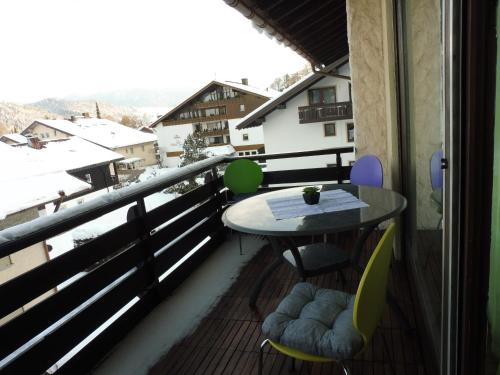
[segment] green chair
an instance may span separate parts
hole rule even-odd
[[[263,173],[261,167],[253,161],[248,159],[239,159],[230,163],[226,169],[223,176],[224,186],[228,188],[233,193],[235,197],[245,197],[250,194],[255,194],[263,180]]]
[[[299,360],[318,362],[338,362],[342,367],[346,375],[350,373],[344,362],[353,358],[368,346],[381,319],[385,308],[388,278],[392,254],[392,245],[396,226],[392,223],[382,237],[373,253],[361,278],[356,295],[329,289],[320,289],[309,283],[304,282],[296,284],[289,295],[283,299],[275,311],[268,316],[263,323],[262,330],[267,339],[261,344],[259,360],[259,374],[262,374],[263,362],[263,349],[268,344],[281,353]]]
[[[258,194],[258,188],[261,184],[263,180],[263,174],[262,169],[258,164],[251,160],[247,159],[239,159],[230,163],[225,170],[223,178],[224,185],[231,194],[226,194],[226,201],[230,204],[236,203],[242,200]],[[242,248],[241,233],[238,235],[240,254],[242,254]]]

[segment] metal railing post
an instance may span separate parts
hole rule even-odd
[[[341,154],[342,153],[338,152],[336,154],[336,166],[338,175],[337,176],[337,180],[338,184],[342,184],[343,180],[342,175],[342,159]]]

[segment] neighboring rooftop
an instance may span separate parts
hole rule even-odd
[[[75,135],[91,142],[105,147],[111,149],[115,149],[121,147],[147,143],[157,141],[157,135],[146,133],[120,124],[106,119],[91,118],[85,117],[77,117],[74,121],[64,120],[52,120],[38,119],[33,123],[39,123],[71,135]],[[22,133],[27,134],[31,125]]]
[[[10,133],[12,134],[4,134],[1,136],[0,137],[0,141],[3,141],[4,139],[9,140],[17,144],[26,144],[27,142],[27,138],[24,136],[20,134],[14,133]]]
[[[205,153],[210,157],[215,156],[228,155],[232,154],[236,152],[233,146],[231,145],[223,145],[219,146],[214,146],[208,147],[205,149]]]
[[[123,159],[123,156],[115,152],[75,136],[73,136],[67,139],[43,142],[43,148],[37,149],[27,146],[18,147],[19,153],[18,158],[22,158],[27,162],[34,160],[39,161],[45,164],[47,168],[68,171],[74,171],[89,167],[107,164]]]
[[[91,185],[82,181],[79,179],[70,175],[60,167],[48,164],[44,159],[34,158],[29,156],[22,150],[16,147],[13,147],[0,142],[0,159],[10,161],[7,163],[3,163],[0,178],[0,219],[4,219],[7,215],[54,201],[60,198],[59,192],[62,190],[67,197],[79,192],[91,189]]]
[[[201,88],[192,95],[183,101],[178,105],[159,118],[149,125],[150,128],[154,128],[155,126],[163,121],[195,98],[206,90],[213,85],[225,86],[230,87],[238,91],[256,95],[266,98],[271,98],[279,95],[279,92],[272,89],[261,89],[250,86],[246,84],[239,83],[230,81],[219,81],[215,80],[210,82],[206,85]]]

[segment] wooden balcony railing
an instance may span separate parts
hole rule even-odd
[[[300,107],[298,108],[299,116],[299,121],[301,124],[319,122],[340,120],[353,118],[352,109],[352,102],[336,102],[338,103],[326,104],[319,104],[307,106]]]
[[[83,204],[0,231],[0,258],[12,254],[29,246],[53,237],[130,204],[127,220],[100,236],[0,285],[0,319],[5,317],[50,290],[75,277],[72,282],[0,326],[0,372],[8,374],[43,373],[73,349],[81,346],[81,342],[105,324],[105,328],[57,370],[58,375],[89,372],[132,328],[181,283],[224,241],[225,231],[220,218],[226,204],[222,193],[222,179],[216,168],[238,158],[218,156],[184,167],[167,176],[161,176],[105,195]],[[349,178],[350,167],[342,166],[342,154],[353,152],[353,147],[281,154],[253,155],[246,158],[260,160],[325,155],[333,155],[338,167],[265,172],[264,185],[320,181],[343,181]],[[182,181],[207,173],[211,174],[211,181],[154,209],[147,210],[145,200],[150,195]]]
[[[206,129],[196,130],[195,132],[200,135],[204,137],[214,136],[229,135],[229,128],[224,128],[222,129]]]

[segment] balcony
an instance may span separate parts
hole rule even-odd
[[[155,365],[154,374],[173,374],[174,368],[184,373],[194,373],[187,368],[192,365],[201,373],[253,373],[262,316],[253,314],[246,305],[246,294],[257,269],[268,260],[269,252],[264,250],[253,256],[264,243],[254,240],[244,240],[245,255],[240,259],[251,262],[238,274],[238,265],[228,263],[229,255],[238,258],[238,247],[222,224],[221,215],[226,206],[221,177],[216,170],[236,158],[219,156],[181,168],[172,173],[109,194],[78,206],[13,227],[0,232],[0,258],[57,235],[123,207],[129,207],[127,217],[114,228],[96,238],[73,249],[30,271],[0,285],[0,319],[49,290],[58,288],[56,292],[0,327],[1,336],[10,338],[0,343],[0,369],[6,373],[21,374],[42,373],[51,368],[62,374],[84,373],[94,369],[109,352],[134,329],[145,330],[143,323],[148,322],[150,330],[132,345],[122,345],[119,351],[125,355],[114,362],[124,366],[141,351],[160,352],[166,348],[165,343],[157,344],[153,337],[171,336],[184,325],[191,323],[188,310],[173,313],[175,306],[181,306],[178,299],[200,306],[206,296],[206,284],[200,273],[211,279],[231,268],[236,282],[218,303],[214,299],[211,311],[203,320],[197,331],[173,347],[163,360],[157,363],[159,355],[143,366]],[[338,167],[265,172],[262,190],[276,189],[276,184],[284,185],[322,181],[332,183],[346,181],[351,167],[342,166],[342,154],[353,152],[352,146],[344,148],[282,154],[257,155],[249,157],[256,160],[331,155]],[[389,311],[382,327],[392,335],[393,359],[397,367],[418,370],[422,365],[415,336],[405,336]],[[155,208],[148,209],[147,201],[153,194],[175,184],[206,173],[212,173],[212,181]],[[265,312],[269,311],[290,287],[296,276],[283,268],[269,290],[260,297]],[[411,299],[402,265],[396,265],[394,269],[392,286],[413,322]],[[360,359],[352,363],[352,368],[370,366],[383,370],[389,361],[375,343]],[[265,365],[285,370],[282,357],[268,353]],[[326,286],[337,286],[335,278],[326,276],[312,280]],[[358,280],[351,274],[348,290],[354,292]],[[208,290],[215,296],[221,295],[217,285]],[[268,368],[266,373],[280,373]],[[139,373],[147,373],[147,368],[142,368]]]
[[[229,128],[227,127],[223,128],[207,129],[205,129],[196,130],[195,133],[204,137],[215,136],[229,135]]]
[[[298,107],[299,114],[299,121],[301,124],[330,121],[349,119],[353,119],[352,106],[352,102],[340,102],[329,104],[316,104],[308,106]]]

